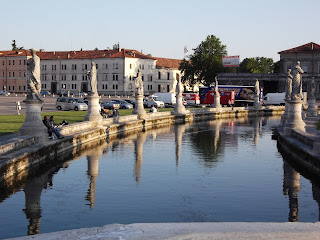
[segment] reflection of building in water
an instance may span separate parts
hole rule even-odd
[[[290,208],[289,219],[288,217],[289,222],[294,222],[298,221],[299,217],[298,212],[298,203],[299,205],[298,197],[298,193],[300,189],[300,174],[293,169],[285,160],[283,166],[284,171],[283,188],[283,194],[289,196],[289,210]]]
[[[40,228],[41,208],[40,206],[42,189],[47,188],[47,185],[52,186],[52,182],[53,176],[61,167],[54,167],[40,176],[36,176],[30,181],[25,185],[23,189],[25,194],[25,207],[24,211],[26,215],[27,219],[29,219],[28,231],[28,235],[40,234]]]
[[[318,219],[320,222],[320,190],[318,185],[314,183],[312,183],[312,188],[313,196],[314,200],[318,203],[319,215]]]
[[[186,125],[184,124],[177,124],[179,125],[175,125],[175,136],[176,152],[176,166],[180,165],[179,164],[181,148],[182,141],[182,137],[186,129]]]
[[[137,138],[135,142],[135,157],[136,157],[135,161],[134,174],[136,182],[139,183],[140,181],[141,175],[141,171],[143,160],[143,145],[146,139],[146,133],[142,132],[141,132],[137,134]]]
[[[104,145],[101,145],[87,151],[87,161],[88,167],[87,174],[90,180],[89,188],[86,195],[85,200],[89,201],[91,203],[87,205],[89,205],[91,210],[94,207],[95,201],[96,183],[99,172],[98,167],[99,169],[99,161],[103,153],[105,153],[104,149]]]

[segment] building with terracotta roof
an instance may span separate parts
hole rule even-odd
[[[288,68],[293,70],[298,61],[300,61],[301,67],[304,71],[303,78],[303,91],[307,91],[308,85],[312,78],[314,78],[316,85],[316,94],[317,98],[320,98],[320,45],[313,42],[309,42],[309,43],[296,47],[285,50],[278,52],[280,55],[280,70],[281,78],[282,82],[285,81],[285,77],[282,77],[288,72]]]
[[[26,92],[26,84],[27,64],[26,66],[27,59],[31,58],[30,51],[26,50],[17,50],[15,51],[0,51],[0,89],[5,90],[11,92]]]
[[[90,89],[88,80],[87,73],[91,68],[91,62],[95,62],[97,67],[98,91],[101,94],[112,94],[130,95],[135,91],[134,78],[137,74],[138,69],[141,70],[144,83],[144,88],[145,92],[151,94],[155,92],[173,92],[178,78],[180,77],[179,64],[181,60],[161,58],[155,58],[135,50],[117,48],[112,50],[74,51],[56,51],[48,52],[40,51],[36,54],[41,58],[41,75],[42,89],[57,93],[71,91],[69,93],[86,92]],[[23,56],[25,60],[31,57],[30,52],[22,50],[23,54],[16,54],[16,51],[2,51],[0,54],[0,62],[2,58],[4,64],[0,70],[0,88],[13,92],[26,92],[26,83],[25,79],[26,69],[26,65],[23,65],[23,74],[15,73],[21,69],[12,71],[12,60],[14,64],[20,61],[19,56]],[[16,83],[19,75],[23,76],[19,81],[19,87]]]

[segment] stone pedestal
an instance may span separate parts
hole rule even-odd
[[[285,99],[285,111],[283,115],[281,117],[281,125],[282,125],[284,126],[286,121],[287,121],[289,115],[289,111],[290,103],[288,103],[289,99]]]
[[[260,109],[261,108],[259,95],[255,94],[254,97],[254,107],[258,109]]]
[[[42,102],[37,100],[31,100],[27,99],[23,101],[26,105],[26,116],[25,120],[23,124],[19,130],[20,135],[25,135],[32,136],[36,137],[36,141],[40,143],[44,143],[48,141],[49,139],[48,130],[45,126],[42,121],[41,114],[41,110]]]
[[[217,111],[220,111],[221,109],[220,98],[220,94],[218,93],[217,92],[214,96],[214,101],[213,108],[216,108]]]
[[[308,101],[308,107],[306,111],[306,115],[309,117],[314,117],[318,115],[318,111],[317,111],[315,103],[316,103],[316,99],[314,98],[309,98]]]
[[[136,95],[136,103],[135,108],[132,112],[132,114],[136,114],[138,115],[138,119],[144,119],[145,115],[146,117],[146,112],[144,108],[143,101],[143,95]]]
[[[177,95],[176,98],[176,103],[174,109],[175,114],[179,115],[181,114],[185,115],[186,113],[185,106],[183,105],[182,96],[183,95]]]
[[[290,100],[286,102],[290,104],[289,109],[289,113],[287,121],[285,122],[284,131],[285,135],[291,135],[292,129],[299,129],[303,131],[305,131],[305,127],[306,125],[302,118],[302,101],[300,100]]]
[[[96,94],[93,94],[88,96],[88,112],[86,116],[85,115],[85,120],[88,121],[94,121],[98,123],[98,124],[102,124],[102,117],[100,113],[100,109],[99,102],[100,97]]]

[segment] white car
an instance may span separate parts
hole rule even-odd
[[[78,110],[84,111],[88,110],[88,105],[81,99],[77,98],[59,97],[56,102],[56,108],[59,110],[71,110],[80,111]]]
[[[11,93],[3,90],[1,90],[0,92],[0,96],[1,95],[9,96],[10,94]]]

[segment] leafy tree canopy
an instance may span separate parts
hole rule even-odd
[[[11,43],[12,49],[13,50],[24,50],[24,47],[17,47],[16,42],[15,40],[12,40],[12,45]]]
[[[274,63],[272,58],[258,57],[254,58],[246,58],[240,63],[239,68],[239,72],[242,73],[273,73],[274,71]]]
[[[190,60],[185,59],[180,63],[179,69],[182,73],[182,77],[181,79],[183,83],[187,83],[193,85],[197,83],[201,83],[205,85],[208,85],[213,82],[218,73],[220,73],[222,69],[222,57],[227,55],[226,45],[222,44],[219,38],[218,38],[213,35],[209,35],[206,39],[200,43],[197,48],[193,49],[194,53],[189,56]]]

